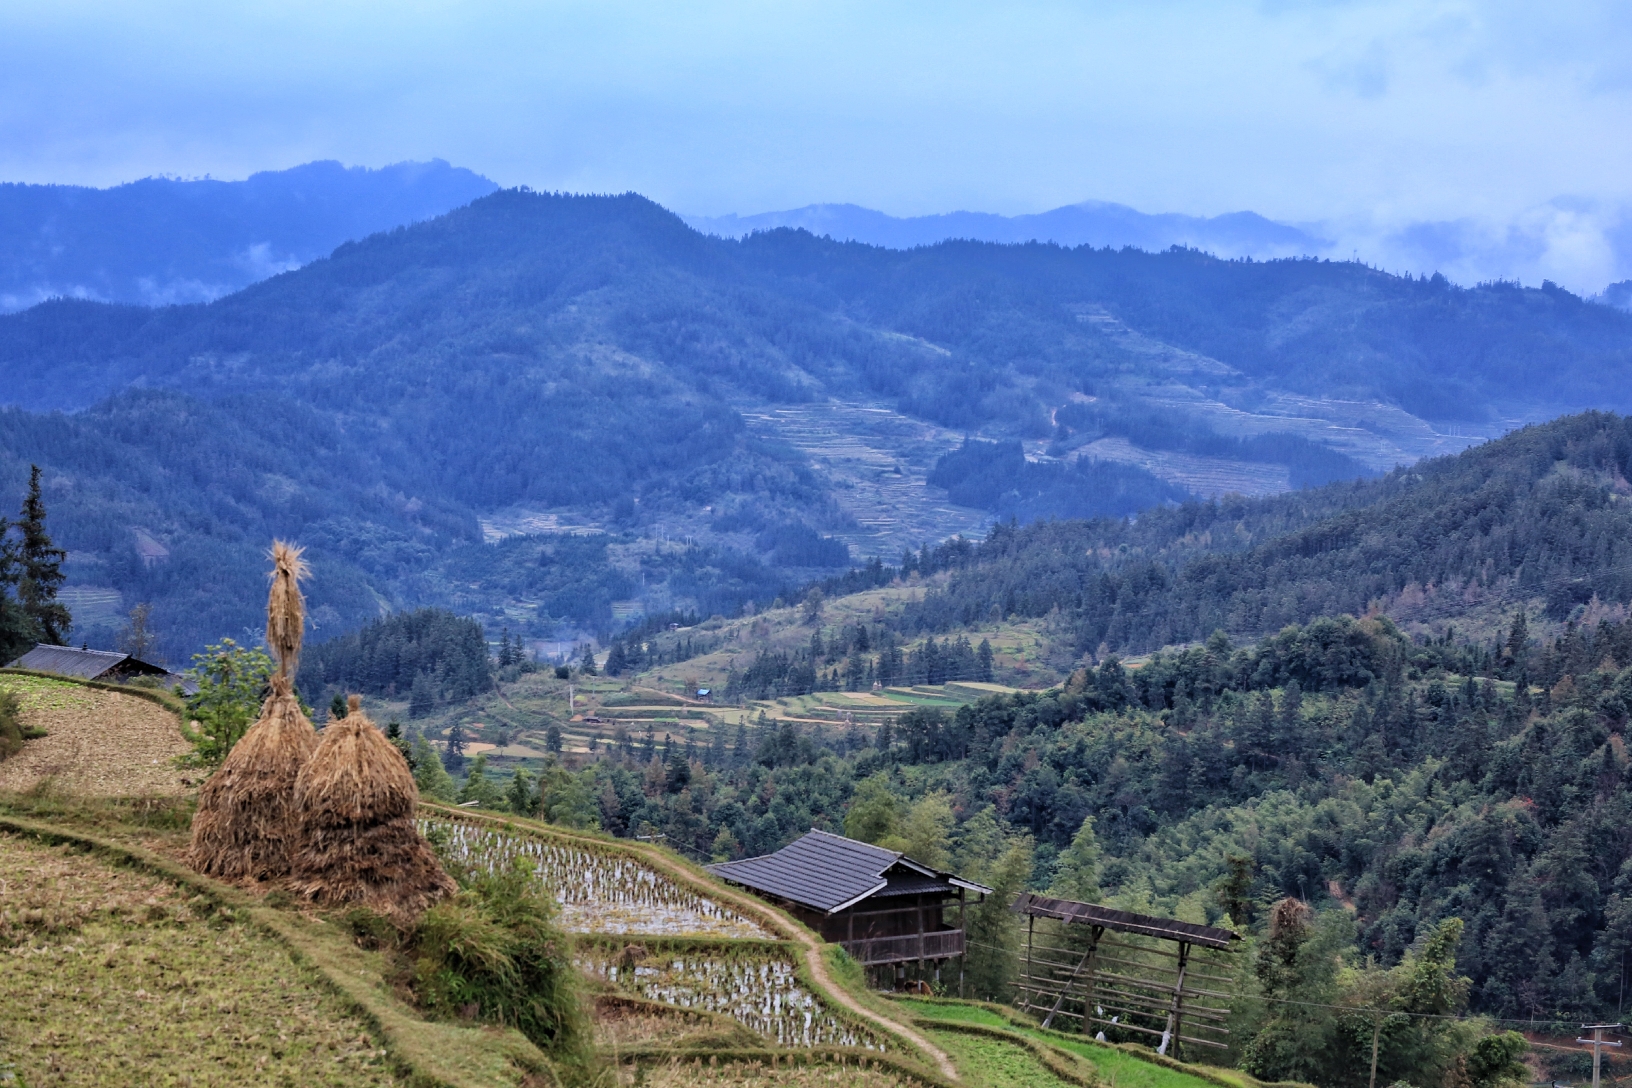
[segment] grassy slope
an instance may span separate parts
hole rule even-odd
[[[1014,1016],[980,1003],[945,1000],[930,1001],[903,999],[898,1003],[910,1010],[921,1022],[968,1025],[1003,1031],[1069,1052],[1085,1061],[1095,1076],[1123,1088],[1201,1088],[1205,1086],[1236,1085],[1249,1088],[1259,1082],[1239,1072],[1208,1067],[1187,1071],[1148,1056],[1143,1048],[1127,1048],[1098,1043],[1081,1037],[1035,1027]],[[949,1032],[937,1032],[937,1039],[947,1039]]]
[[[224,917],[168,881],[65,846],[9,835],[0,837],[1,943],[10,946],[0,960],[0,991],[11,995],[0,1037],[0,1070],[8,1062],[27,1084],[94,1084],[167,1075],[179,1082],[327,1085],[389,1085],[399,1083],[371,1026],[344,1005],[313,970],[296,962],[287,948],[241,921]]]

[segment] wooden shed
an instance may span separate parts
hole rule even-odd
[[[984,898],[992,889],[916,861],[901,853],[814,829],[773,854],[708,866],[720,878],[748,889],[789,911],[826,939],[841,944],[853,958],[865,966],[916,963],[926,966],[964,955],[965,945],[963,910],[970,892]],[[948,907],[958,907],[955,917],[948,918]]]
[[[1075,1021],[1081,1029],[1158,1039],[1157,1053],[1176,1057],[1180,1044],[1226,1049],[1238,967],[1229,957],[1241,937],[1231,930],[1028,893],[1018,896],[1011,909],[1026,918],[1026,940],[1020,969],[1018,1007],[1041,1017],[1043,1027],[1055,1027],[1060,1020]]]

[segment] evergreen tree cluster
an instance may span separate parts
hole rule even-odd
[[[46,527],[46,511],[42,495],[40,466],[30,467],[29,481],[18,519],[14,523],[0,516],[0,664],[9,662],[40,643],[64,645],[74,623],[68,609],[56,597],[66,577],[61,568],[67,552],[56,546]]]
[[[410,714],[419,718],[431,712],[438,703],[463,701],[490,689],[493,682],[487,642],[480,624],[441,609],[428,608],[383,617],[352,633],[306,647],[301,662],[300,684],[303,690],[314,694],[335,689],[392,698],[410,695]]]
[[[803,695],[818,691],[865,691],[875,687],[930,685],[961,681],[993,681],[993,653],[989,640],[983,639],[977,648],[964,634],[938,642],[932,635],[916,648],[902,648],[896,635],[886,627],[856,624],[825,640],[820,630],[813,633],[809,645],[793,652],[761,651],[743,672],[730,672],[725,693],[727,698],[764,699]]]
[[[673,611],[647,615],[612,640],[603,669],[606,675],[615,677],[687,660],[713,651],[719,643],[705,632],[694,630],[700,621],[696,613]]]

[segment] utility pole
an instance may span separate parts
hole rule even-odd
[[[1374,1019],[1374,1028],[1371,1049],[1370,1072],[1369,1088],[1376,1088],[1376,1083],[1380,1035],[1380,1030],[1383,1018],[1382,1011],[1378,1010]]]
[[[1600,1075],[1602,1051],[1605,1046],[1618,1048],[1622,1045],[1619,1041],[1611,1042],[1603,1040],[1603,1034],[1606,1030],[1618,1032],[1623,1028],[1621,1024],[1607,1024],[1583,1025],[1581,1030],[1593,1032],[1592,1039],[1578,1038],[1577,1043],[1593,1046],[1593,1088],[1600,1088]]]

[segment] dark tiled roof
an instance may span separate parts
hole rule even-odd
[[[830,914],[872,894],[914,894],[919,891],[950,891],[958,884],[981,892],[989,890],[913,862],[900,853],[815,829],[773,854],[709,866],[713,873],[731,882]],[[896,883],[915,885],[911,891],[894,892]],[[899,865],[906,870],[887,878],[885,872]]]
[[[41,644],[11,663],[11,667],[50,672],[87,679],[95,679],[125,662],[129,655],[121,653],[75,649],[70,647]]]
[[[944,879],[925,877],[914,874],[902,876],[890,873],[887,886],[874,894],[874,898],[923,894],[950,894],[956,891],[955,886]]]
[[[116,670],[129,674],[163,676],[174,683],[183,683],[182,678],[168,673],[164,668],[123,653],[78,649],[70,647],[40,644],[7,666],[87,679],[96,679]]]

